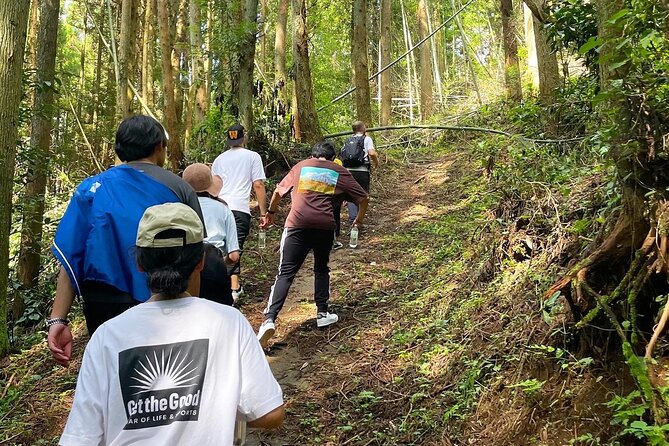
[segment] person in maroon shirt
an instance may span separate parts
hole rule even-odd
[[[292,202],[290,211],[285,223],[281,241],[279,272],[271,289],[267,306],[264,312],[265,319],[258,332],[258,338],[262,346],[266,348],[275,331],[275,321],[284,304],[292,282],[310,251],[314,253],[314,297],[317,308],[317,327],[324,327],[338,322],[338,315],[328,312],[329,288],[330,280],[328,262],[334,239],[335,223],[333,208],[344,200],[355,203],[359,206],[359,212],[352,226],[357,226],[362,223],[368,206],[369,197],[348,170],[334,163],[336,153],[334,144],[328,140],[316,144],[312,151],[312,157],[295,165],[279,184],[272,195],[267,218],[262,227],[266,227],[274,223],[274,215],[281,199],[290,193]]]

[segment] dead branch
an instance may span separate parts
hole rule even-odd
[[[517,138],[529,142],[540,144],[555,144],[582,141],[586,137],[578,137],[566,139],[538,139],[528,138],[521,135],[513,134],[506,131],[496,129],[466,126],[431,125],[408,124],[410,125],[395,125],[369,128],[365,131],[372,132],[393,130],[414,129],[427,129],[440,130],[461,131],[480,132],[496,134],[512,138]],[[325,139],[351,135],[352,131],[348,130],[324,135]]]
[[[646,348],[645,359],[651,359],[653,351],[658,340],[660,336],[664,330],[669,319],[669,302],[667,302],[659,322],[655,328],[652,336]]]

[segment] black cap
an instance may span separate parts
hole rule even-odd
[[[240,146],[243,142],[245,135],[245,128],[240,124],[235,124],[228,128],[227,133],[227,144],[232,147],[236,146]]]

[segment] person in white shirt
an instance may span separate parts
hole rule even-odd
[[[102,324],[94,334],[86,348],[77,383],[72,409],[59,442],[60,446],[169,445],[233,445],[236,419],[245,420],[250,427],[275,428],[281,425],[285,415],[282,390],[272,374],[263,352],[250,325],[238,309],[190,296],[189,291],[197,290],[200,272],[203,267],[203,226],[195,211],[182,203],[168,203],[148,208],[139,223],[136,241],[137,265],[147,274],[149,287],[153,294],[149,300]]]
[[[344,167],[346,167],[356,180],[368,194],[370,190],[371,176],[371,170],[378,168],[378,156],[372,138],[366,134],[366,126],[364,122],[360,121],[356,121],[352,125],[354,136],[348,139],[353,143],[359,143],[355,140],[363,139],[364,149],[364,156],[361,165],[348,165],[344,159]],[[348,219],[350,225],[356,219],[358,212],[358,207],[355,203],[347,202],[349,216]]]
[[[196,191],[202,212],[207,236],[205,240],[205,265],[201,275],[200,297],[227,305],[233,305],[234,301],[232,295],[228,265],[232,265],[239,261],[239,248],[236,225],[234,216],[226,204],[218,195],[222,187],[222,182],[220,178],[212,175],[211,169],[206,165],[199,162],[186,167],[183,173],[183,179]]]
[[[242,253],[245,240],[250,232],[251,220],[251,213],[249,203],[251,189],[255,193],[258,203],[260,214],[260,225],[266,220],[267,202],[266,204],[265,174],[262,160],[259,154],[245,148],[246,136],[244,127],[237,123],[227,130],[227,144],[231,147],[217,157],[212,166],[212,173],[221,178],[224,184],[218,196],[227,203],[235,218],[239,245]],[[240,266],[239,260],[230,270],[233,297],[236,302],[244,292],[239,280]]]

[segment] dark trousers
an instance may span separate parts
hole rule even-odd
[[[264,313],[266,319],[276,319],[284,304],[293,281],[309,252],[313,250],[314,258],[314,299],[319,313],[328,311],[329,289],[330,280],[328,262],[333,243],[333,230],[295,228],[285,228],[282,235],[280,250],[279,272],[271,289],[268,303]]]
[[[351,170],[350,172],[354,178],[367,193],[369,193],[371,176],[369,171],[359,171]],[[357,204],[349,202],[347,203],[349,214],[349,222],[352,223],[358,215],[358,208]]]
[[[99,282],[85,281],[82,286],[83,302],[83,311],[89,335],[92,336],[99,326],[108,320],[113,318],[121,314],[128,309],[140,303],[139,301],[134,300],[130,294],[121,291],[111,286]]]
[[[239,253],[239,261],[228,268],[229,275],[240,275],[240,264],[244,243],[250,232],[251,219],[251,215],[244,212],[232,210],[232,212],[235,219],[237,231],[237,236],[240,250]]]
[[[231,287],[230,279],[224,259],[225,255],[221,250],[210,244],[205,244],[205,264],[200,276],[200,290],[199,297],[226,305],[233,305],[233,301]]]
[[[334,217],[336,226],[335,231],[335,238],[339,237],[341,233],[341,207],[342,207],[341,203],[334,205],[333,212],[334,210]]]

